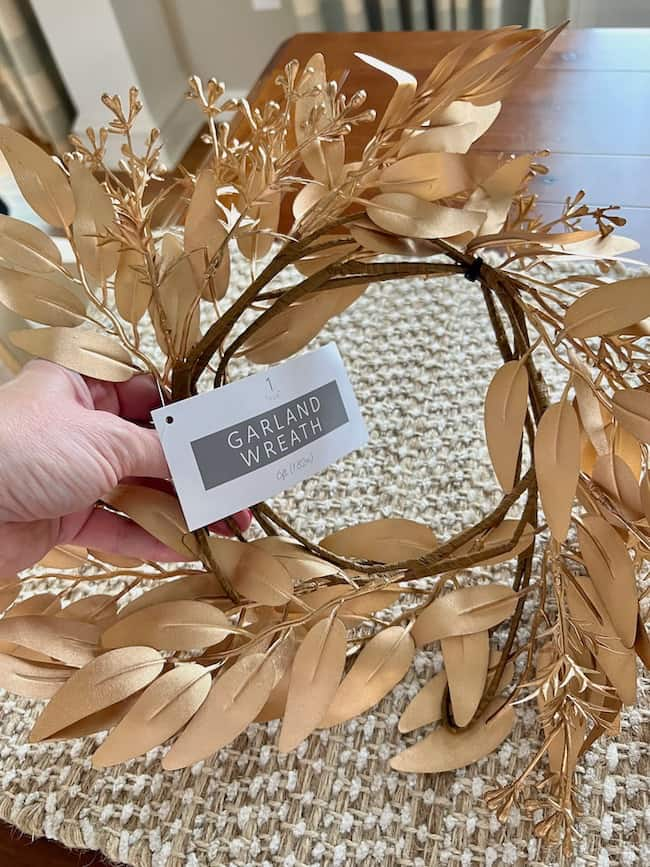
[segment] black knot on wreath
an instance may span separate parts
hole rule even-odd
[[[476,257],[472,262],[467,268],[464,273],[467,280],[474,282],[479,279],[480,275],[481,268],[484,263],[481,257]]]

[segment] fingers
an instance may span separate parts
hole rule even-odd
[[[129,519],[103,509],[94,509],[87,520],[73,538],[69,539],[66,543],[94,549],[98,549],[108,554],[119,554],[124,556],[161,562],[177,562],[182,559],[179,554],[156,539]]]
[[[123,419],[105,415],[101,418],[95,420],[101,423],[101,431],[105,438],[106,447],[112,452],[111,461],[120,480],[132,476],[139,476],[158,479],[167,479],[170,473],[157,432],[151,429],[144,428]]]
[[[88,377],[84,377],[96,409],[112,413],[134,421],[149,421],[151,411],[161,405],[160,395],[152,377],[147,374],[134,376],[126,382],[110,383]]]

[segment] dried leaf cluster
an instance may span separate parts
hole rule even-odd
[[[280,100],[258,107],[225,98],[222,84],[191,79],[189,95],[206,117],[210,157],[198,175],[163,176],[156,129],[140,154],[132,146],[132,127],[141,107],[134,89],[125,108],[118,97],[103,97],[111,120],[59,163],[10,128],[0,129],[0,146],[29,205],[70,239],[77,267],[66,267],[48,236],[10,217],[0,217],[0,301],[39,326],[12,334],[15,345],[83,373],[115,382],[149,370],[169,402],[189,397],[206,378],[225,384],[234,355],[267,365],[295,353],[376,280],[466,273],[486,304],[502,360],[485,396],[485,433],[502,501],[476,525],[440,543],[428,526],[397,518],[356,525],[312,543],[263,502],[253,508],[263,538],[223,540],[204,530],[189,534],[175,496],[141,487],[118,486],[99,505],[127,515],[194,565],[171,570],[92,551],[56,548],[44,561],[53,576],[70,579],[69,588],[90,579],[79,567],[92,562],[95,578],[120,577],[127,590],[68,603],[69,590],[16,602],[21,582],[8,578],[2,587],[0,684],[21,695],[50,700],[31,733],[34,741],[111,730],[93,759],[97,767],[117,764],[175,737],[162,762],[167,769],[188,766],[228,744],[254,720],[281,719],[278,749],[288,752],[316,729],[344,722],[376,705],[408,672],[417,648],[440,642],[445,665],[409,704],[399,722],[402,733],[428,727],[423,737],[391,760],[396,770],[434,773],[459,768],[493,751],[512,731],[517,703],[536,700],[545,737],[538,753],[518,780],[490,795],[500,817],[514,804],[544,814],[536,833],[570,847],[576,764],[597,737],[617,732],[622,706],[636,701],[636,655],[649,664],[650,644],[639,609],[638,575],[650,553],[650,370],[649,365],[650,277],[610,281],[611,259],[637,246],[612,231],[624,222],[613,209],[588,208],[580,191],[550,223],[538,217],[527,183],[542,168],[534,153],[511,157],[474,153],[470,147],[493,124],[509,86],[532,67],[558,33],[507,29],[475,35],[438,62],[424,81],[366,55],[360,58],[395,81],[393,96],[379,120],[365,107],[366,93],[347,94],[327,77],[323,56],[288,64],[278,79]],[[574,256],[597,261],[601,276],[576,275],[547,280],[541,264]],[[225,301],[234,244],[251,263],[251,283],[233,300]],[[551,401],[537,363],[538,350],[548,351],[567,377],[560,399]],[[490,580],[485,571],[459,584],[458,572],[514,560],[511,586]],[[156,232],[156,213],[171,195],[182,202],[181,228]],[[374,123],[359,161],[349,161],[345,146],[352,127]],[[165,360],[160,369],[141,347],[142,329],[152,325]],[[122,139],[122,171],[114,172],[105,161],[106,143],[114,135]],[[292,208],[293,222],[284,234],[279,227],[283,204]],[[525,602],[533,609],[530,634],[520,628]],[[492,632],[508,623],[506,641],[497,649]],[[237,136],[222,115],[238,111]],[[145,591],[134,600],[124,594],[139,584]],[[397,616],[385,613],[398,598],[403,604]]]

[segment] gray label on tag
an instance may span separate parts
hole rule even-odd
[[[273,463],[330,433],[348,422],[348,417],[336,380],[332,381],[323,386],[308,392],[295,399],[224,429],[192,441],[191,445],[205,489],[209,490]]]

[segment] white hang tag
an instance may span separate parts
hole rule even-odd
[[[367,443],[367,431],[341,357],[335,344],[331,343],[321,348],[299,356],[238,381],[155,410],[152,414],[189,529],[195,530],[277,494],[320,472],[335,461]]]

